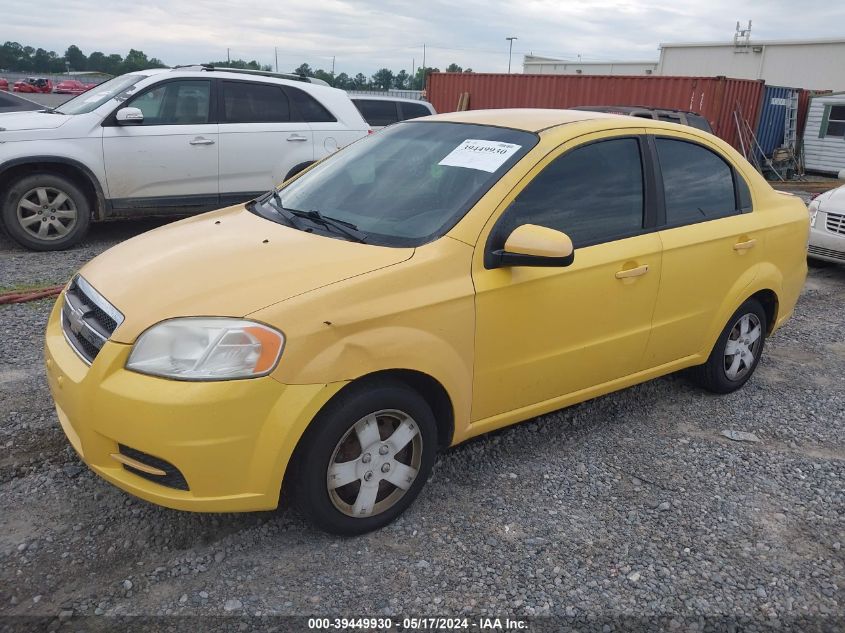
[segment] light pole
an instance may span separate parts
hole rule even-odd
[[[513,41],[519,38],[512,36],[504,38],[509,42],[509,55],[508,70],[508,74],[512,73],[511,72],[511,61]]]

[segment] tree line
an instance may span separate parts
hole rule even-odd
[[[57,73],[90,71],[116,75],[152,68],[168,67],[158,58],[149,58],[143,51],[131,49],[126,56],[95,51],[87,56],[77,45],[70,45],[61,57],[55,52],[7,41],[0,48],[0,70],[37,73]],[[395,72],[387,68],[382,68],[369,77],[360,72],[354,75],[343,72],[336,75],[323,69],[312,69],[309,64],[304,63],[294,69],[293,73],[320,79],[335,87],[346,90],[386,90],[391,89],[418,90],[424,88],[427,75],[441,70],[433,67],[419,67],[412,76],[405,69]],[[236,59],[207,62],[216,66],[268,71],[273,71],[272,66],[261,64],[255,60]],[[465,69],[454,63],[445,68],[445,72],[473,72],[471,68]]]

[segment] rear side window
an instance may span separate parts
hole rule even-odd
[[[401,110],[402,120],[412,119],[431,115],[432,114],[428,107],[422,104],[404,102],[400,102],[399,106]]]
[[[228,123],[246,123],[287,122],[291,121],[290,106],[287,96],[279,86],[246,82],[222,81],[224,121]]]
[[[295,108],[299,115],[300,120],[308,122],[336,122],[336,118],[320,103],[313,97],[304,91],[287,86],[286,90]]]
[[[355,100],[354,103],[368,124],[375,126],[386,126],[395,123],[399,120],[396,103],[392,101],[382,100]]]
[[[520,193],[503,218],[504,226],[497,228],[497,233],[505,236],[522,224],[536,224],[564,232],[572,239],[574,246],[580,247],[612,240],[637,233],[643,228],[644,202],[643,174],[639,142],[631,137],[592,143],[573,150],[556,159]]]
[[[712,134],[712,129],[707,119],[702,116],[697,115],[693,114],[686,114],[687,124],[692,127],[705,131]]]
[[[655,142],[664,186],[667,225],[674,226],[729,216],[737,213],[732,169],[724,160],[712,151],[694,143],[658,137]]]

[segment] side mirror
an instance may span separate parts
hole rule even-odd
[[[120,109],[116,112],[115,119],[119,125],[137,125],[143,123],[144,119],[143,113],[139,108],[131,107],[125,107]]]
[[[514,266],[564,267],[572,264],[574,260],[574,250],[571,240],[565,233],[549,228],[531,224],[525,224],[514,229],[505,242],[504,249],[493,251],[493,255],[498,263],[497,267]]]

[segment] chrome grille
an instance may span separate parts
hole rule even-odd
[[[124,316],[101,295],[81,276],[77,275],[72,281],[65,293],[61,314],[61,324],[66,339],[79,356],[88,364],[92,362],[118,325],[124,320]]]
[[[818,255],[840,260],[845,261],[845,252],[838,251],[830,249],[823,248],[813,245],[809,245],[808,249],[808,253],[812,255]]]
[[[827,212],[826,227],[828,231],[841,234],[845,234],[845,214],[831,213]]]

